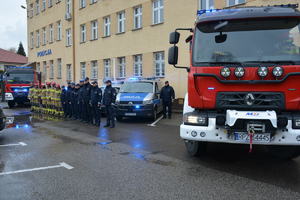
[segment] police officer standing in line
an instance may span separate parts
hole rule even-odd
[[[100,126],[101,119],[101,115],[100,111],[102,98],[102,91],[98,86],[98,85],[97,81],[93,81],[95,82],[92,82],[91,99],[92,117],[92,121],[93,125],[98,126]]]
[[[104,91],[103,100],[103,105],[105,105],[107,118],[107,122],[105,126],[103,127],[107,127],[114,128],[115,126],[115,110],[114,106],[116,98],[116,91],[112,86],[112,84],[110,80],[108,80],[104,83],[106,83],[106,87]]]
[[[72,92],[72,103],[73,119],[75,120],[79,119],[79,108],[78,110],[79,104],[79,100],[78,102],[79,96],[79,91],[80,85],[78,84],[76,84],[75,87]]]
[[[172,102],[174,98],[175,100],[175,93],[173,87],[170,86],[168,80],[167,82],[166,80],[165,85],[161,90],[160,97],[162,99],[163,105],[163,118],[165,118],[167,117],[167,113],[168,111],[168,115],[169,119],[171,119],[172,113]]]
[[[66,117],[71,118],[72,116],[72,110],[71,101],[72,91],[71,82],[68,82],[68,85],[66,93]]]
[[[90,100],[91,94],[91,85],[89,81],[89,79],[90,78],[86,77],[84,82],[83,91],[83,95],[82,93],[83,97],[83,112],[84,118],[83,120],[87,123],[93,122],[91,120],[91,115],[90,110],[91,112],[90,102],[91,98]]]
[[[64,114],[64,117],[67,117],[67,97],[66,99],[67,95],[67,92],[64,85],[63,87],[62,85],[62,90],[60,98]]]
[[[83,107],[84,103],[83,94],[84,87],[83,89],[84,84],[84,80],[80,80],[79,87],[80,85],[78,92],[78,116],[81,121],[85,120],[84,119]]]

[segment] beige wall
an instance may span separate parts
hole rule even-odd
[[[154,74],[154,65],[153,52],[164,51],[165,55],[165,62],[166,76],[161,80],[169,80],[174,87],[178,97],[183,97],[187,89],[187,73],[183,70],[175,69],[171,66],[167,64],[167,57],[169,45],[168,40],[169,33],[178,27],[187,28],[193,27],[196,17],[199,0],[164,0],[164,23],[157,25],[152,25],[152,0],[98,0],[97,3],[90,5],[90,0],[86,0],[87,4],[85,8],[79,9],[79,0],[73,0],[74,14],[71,21],[65,20],[66,6],[64,0],[57,4],[54,1],[54,6],[48,9],[48,0],[46,10],[38,15],[28,19],[29,62],[37,61],[41,63],[41,70],[43,61],[47,61],[48,69],[48,76],[47,80],[49,80],[49,61],[54,59],[55,77],[55,81],[62,83],[66,83],[66,64],[71,64],[75,69],[74,81],[80,80],[80,62],[86,62],[86,74],[90,77],[90,73],[91,61],[98,60],[98,80],[102,82],[104,75],[104,66],[103,59],[110,59],[117,61],[116,57],[126,57],[126,77],[133,77],[133,55],[139,54],[143,54],[143,77],[152,77]],[[62,40],[49,44],[49,42],[44,46],[30,48],[30,33],[39,30],[46,26],[49,31],[49,24],[53,23],[54,27],[54,37],[56,40],[56,22],[61,20],[62,24]],[[183,32],[181,37],[182,41],[179,45],[180,53],[179,61],[180,65],[189,66],[189,56],[188,45],[184,43],[184,39],[190,34],[187,32]],[[133,8],[138,5],[142,5],[143,13],[143,27],[139,30],[133,30]],[[299,3],[299,0],[248,0],[246,5],[263,5],[289,3]],[[117,13],[125,9],[126,25],[124,34],[117,34]],[[103,38],[103,17],[111,16],[111,36]],[[98,32],[99,36],[97,40],[91,41],[91,20],[98,20]],[[66,29],[73,28],[74,35],[72,35],[73,43],[72,47],[66,47]],[[87,41],[84,43],[80,43],[80,24],[86,24],[87,33]],[[62,58],[62,79],[56,79],[56,62],[57,58]],[[52,49],[52,55],[41,57],[37,57],[37,52],[48,49]],[[215,0],[215,8],[223,8],[227,5],[225,0]],[[36,0],[27,0],[28,6]],[[112,71],[112,75],[117,72]],[[75,61],[73,64],[73,55]],[[42,39],[42,32],[40,34]]]

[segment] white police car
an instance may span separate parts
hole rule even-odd
[[[150,118],[154,120],[156,119],[158,114],[162,112],[163,106],[162,108],[162,103],[159,96],[161,87],[159,80],[143,79],[131,79],[125,82],[121,87],[116,99],[116,116],[117,120],[121,120],[125,117],[141,117]]]

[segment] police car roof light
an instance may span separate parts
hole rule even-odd
[[[203,10],[198,10],[197,13],[198,16],[202,16],[200,15],[207,13],[211,13],[216,12],[222,10],[220,9],[201,9]]]

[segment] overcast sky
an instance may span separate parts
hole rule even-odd
[[[20,6],[22,5],[26,6],[26,0],[1,0],[0,13],[0,48],[7,49],[13,47],[17,49],[20,41],[23,43],[26,53],[27,51],[27,21],[27,14],[26,10],[21,8]]]

